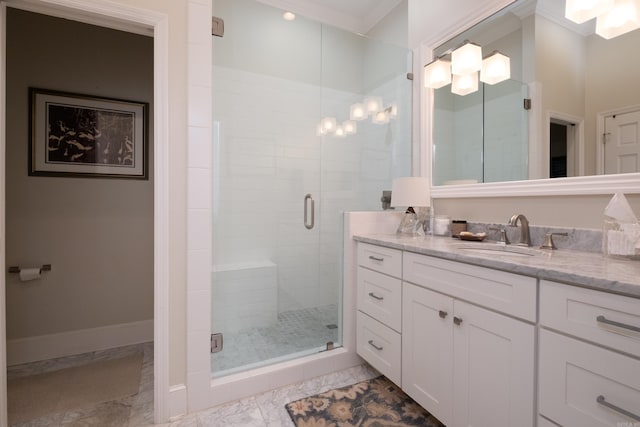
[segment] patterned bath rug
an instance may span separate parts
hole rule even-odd
[[[376,378],[349,386],[329,391],[295,401],[285,405],[288,412],[296,427],[408,427],[412,426],[429,427],[445,427],[438,420],[416,403],[395,385],[385,377],[381,376]]]

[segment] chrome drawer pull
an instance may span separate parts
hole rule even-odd
[[[460,325],[462,322],[463,321],[460,317],[454,316],[453,320],[456,325]]]
[[[369,258],[370,259],[375,261],[382,262],[384,261],[384,258],[379,258],[372,255],[370,255]]]
[[[439,310],[439,314],[438,312],[440,318],[444,319],[449,314],[445,311],[441,310]]]
[[[606,401],[604,396],[603,395],[599,395],[596,400],[597,402],[598,403],[612,410],[637,421],[640,421],[640,416],[626,410],[610,403]]]
[[[596,319],[599,323],[602,323],[633,331],[636,332],[640,332],[640,327],[635,326],[610,320],[605,318],[603,315],[599,315]]]
[[[376,345],[373,340],[369,340],[368,343],[370,345],[376,349],[376,350],[381,351],[383,350],[383,347],[379,346]]]
[[[372,292],[371,291],[368,295],[373,298],[377,300],[381,301],[385,298],[384,297],[378,296]]]

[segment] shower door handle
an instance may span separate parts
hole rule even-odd
[[[315,217],[315,204],[311,194],[306,194],[304,200],[304,224],[306,228],[310,230],[314,227]],[[309,205],[308,201],[310,201],[310,210],[311,212],[310,217],[310,221],[308,221],[309,217],[308,212],[308,205]]]

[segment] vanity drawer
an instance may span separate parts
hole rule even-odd
[[[400,278],[402,273],[402,251],[385,247],[363,243],[358,243],[358,265],[395,277]]]
[[[537,292],[537,282],[535,278],[515,274],[427,256],[406,252],[403,257],[403,280],[479,305],[532,322],[536,322]]]
[[[358,310],[357,315],[357,338],[356,343],[357,353],[373,367],[392,381],[397,385],[401,387],[401,335],[372,318]]]
[[[640,357],[640,299],[628,297],[547,281],[542,281],[540,295],[540,322],[542,326],[550,328],[609,347],[613,349]]]
[[[402,286],[400,280],[359,266],[357,278],[357,308],[363,312],[393,329],[398,332],[401,332]]]
[[[540,351],[539,368],[540,372],[539,395],[540,414],[563,426],[606,426],[627,425],[631,419],[621,413],[627,411],[640,417],[640,360],[546,330],[540,330]],[[599,396],[604,397],[604,402],[599,402]]]

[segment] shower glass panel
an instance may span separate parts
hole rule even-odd
[[[339,347],[342,341],[342,250],[343,212],[355,210],[381,210],[381,191],[390,189],[393,177],[411,175],[411,83],[405,76],[411,68],[411,51],[317,23],[299,16],[293,21],[282,20],[283,11],[252,0],[213,0],[214,14],[226,21],[224,38],[213,38],[213,189],[212,333],[223,333],[223,349],[211,357],[212,376],[218,377]],[[371,118],[344,124],[349,120],[351,106],[373,96],[380,100],[375,124]],[[332,126],[343,127],[344,137]]]

